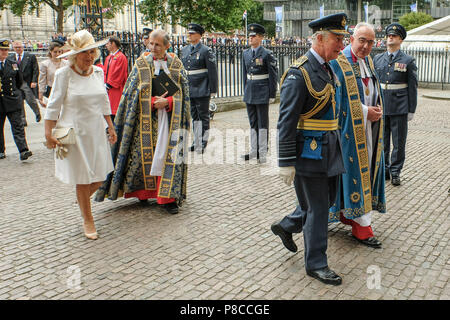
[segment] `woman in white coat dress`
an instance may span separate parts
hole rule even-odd
[[[45,134],[47,147],[53,149],[62,144],[52,134],[52,128],[74,128],[77,143],[63,146],[67,149],[67,155],[62,159],[55,157],[55,176],[64,183],[75,184],[78,203],[84,220],[83,226],[85,237],[94,240],[98,238],[91,210],[90,198],[113,169],[113,165],[109,143],[114,144],[117,139],[115,129],[110,117],[111,111],[107,93],[103,80],[103,70],[93,65],[100,53],[97,47],[106,43],[106,41],[96,42],[90,33],[84,29],[73,35],[67,42],[72,50],[58,57],[68,56],[70,64],[57,70],[49,99],[45,116]],[[108,127],[108,137],[105,132],[106,123]]]

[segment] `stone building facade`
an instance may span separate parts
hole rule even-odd
[[[32,14],[26,14],[21,17],[16,16],[9,10],[0,10],[0,37],[12,39],[20,39],[44,41],[48,41],[57,30],[56,23],[56,12],[47,5],[41,5],[40,9]],[[133,6],[126,6],[122,13],[117,13],[113,19],[103,19],[103,25],[104,31],[130,31],[135,32],[136,29],[135,20],[137,23],[137,29],[140,33],[144,27],[157,28],[161,28],[165,30],[170,34],[177,35],[185,33],[185,28],[180,26],[162,25],[159,23],[144,23],[141,15],[137,9],[137,19],[135,19]],[[66,10],[64,21],[64,34],[67,35],[73,33],[78,30],[75,26],[80,20],[78,9],[73,7]]]

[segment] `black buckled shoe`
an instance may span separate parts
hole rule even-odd
[[[357,238],[358,237],[353,236],[357,241],[369,247],[376,248],[380,248],[382,247],[382,243],[374,237],[371,237],[367,239],[362,240]]]
[[[172,214],[177,214],[179,211],[178,206],[175,201],[170,203],[166,204],[163,205],[165,210],[169,213]]]
[[[401,183],[400,177],[398,176],[396,176],[392,175],[391,184],[395,186],[399,186]]]
[[[22,161],[26,160],[30,157],[32,156],[32,152],[28,150],[27,151],[21,152],[20,155],[20,160]]]
[[[292,238],[292,233],[287,232],[277,223],[275,223],[271,225],[271,229],[273,233],[281,238],[283,244],[289,251],[293,252],[297,252],[297,247],[295,243]]]
[[[0,159],[5,159],[6,158],[6,154],[4,153],[0,153]]]
[[[326,284],[336,285],[340,285],[342,282],[342,278],[333,271],[327,267],[324,268],[315,270],[306,270],[307,275],[308,275]]]

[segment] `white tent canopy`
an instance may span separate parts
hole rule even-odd
[[[424,25],[414,29],[407,32],[407,38],[403,41],[402,46],[403,49],[424,48],[424,47],[431,48],[450,48],[450,15]]]

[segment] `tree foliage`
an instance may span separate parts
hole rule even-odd
[[[264,20],[264,4],[260,2],[254,1],[250,1],[250,6],[249,10],[246,11],[248,12],[247,19],[247,23],[249,24],[253,23],[257,23],[265,27],[267,37],[274,37],[275,35],[276,26],[275,21],[272,21]]]
[[[63,28],[64,14],[67,9],[73,5],[74,0],[0,0],[0,9],[10,9],[13,14],[17,16],[21,16],[28,12],[28,13],[32,13],[37,10],[43,5],[48,5],[51,9],[55,11],[57,19],[57,32],[63,32]],[[105,15],[106,18],[115,16],[114,14],[122,10],[125,5],[130,4],[133,0],[102,0],[101,2],[104,8],[112,8]],[[95,4],[97,0],[90,0],[92,6]],[[81,4],[84,0],[77,0]]]
[[[158,21],[164,23],[179,24],[185,27],[191,22],[201,24],[205,30],[219,32],[219,31],[226,32],[242,27],[242,17],[244,10],[248,10],[253,4],[254,0],[142,0],[139,5],[140,12],[144,15],[144,20],[150,22]]]
[[[399,23],[408,31],[421,26],[428,23],[432,22],[433,20],[432,16],[429,15],[423,12],[411,12],[404,15],[399,18]]]

